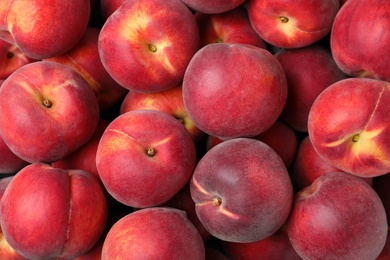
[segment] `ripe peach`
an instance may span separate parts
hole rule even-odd
[[[377,193],[365,182],[356,176],[341,172],[330,172],[318,178],[309,186],[299,191],[296,195],[290,216],[287,222],[287,232],[294,249],[303,259],[376,259],[384,247],[387,238],[388,228],[385,209]]]
[[[361,177],[372,177],[381,175],[390,172],[390,152],[388,144],[390,141],[390,121],[386,119],[390,112],[390,83],[385,81],[365,78],[348,78],[334,83],[323,91],[316,99],[311,108],[308,119],[308,132],[313,146],[316,151],[323,159],[342,171],[348,172]]]
[[[234,138],[223,142],[210,149],[199,161],[192,176],[190,183],[190,192],[195,204],[196,213],[204,226],[213,236],[224,241],[244,243],[252,242],[263,239],[273,234],[281,227],[288,217],[291,208],[293,197],[292,184],[287,169],[279,155],[271,148],[263,142],[250,138]]]
[[[192,58],[188,66],[182,83],[184,104],[188,113],[197,127],[206,133],[224,139],[239,137],[254,137],[268,128],[276,121],[283,109],[287,98],[287,84],[284,72],[279,62],[269,51],[252,45],[219,43],[205,45]]]
[[[205,259],[205,250],[202,238],[195,227],[186,216],[185,212],[177,209],[165,207],[151,207],[149,208],[141,209],[127,215],[115,223],[109,231],[103,245],[102,254],[102,260],[117,259],[176,259],[199,260]]]
[[[177,86],[181,83],[186,68],[191,58],[199,48],[199,30],[195,18],[188,7],[179,0],[137,0],[135,1],[125,1],[105,22],[101,30],[99,38],[99,50],[102,63],[110,75],[122,86],[127,89],[143,92],[157,92]]]
[[[51,0],[50,2],[38,0],[21,1],[5,0],[0,1],[0,38],[10,43],[15,45],[26,55],[31,58],[38,60],[62,54],[69,50],[76,45],[83,35],[88,25],[91,9],[90,0]],[[65,23],[62,19],[67,18]]]
[[[33,163],[20,170],[9,183],[2,198],[0,205],[1,213],[1,226],[5,237],[10,246],[23,256],[30,259],[73,258],[83,254],[92,248],[98,240],[104,229],[108,212],[105,197],[99,182],[92,174],[81,170],[65,170],[54,168],[49,165],[41,163]]]
[[[196,150],[194,142],[190,134],[180,122],[171,116],[157,110],[132,110],[117,117],[107,127],[100,140],[96,154],[96,165],[100,178],[106,189],[113,198],[126,205],[137,208],[141,208],[159,205],[171,199],[190,180],[196,161]]]
[[[65,65],[47,61],[38,61],[22,66],[5,80],[0,89],[0,134],[11,150],[19,157],[28,162],[45,162],[49,163],[59,160],[78,148],[91,138],[97,126],[99,119],[99,109],[97,99],[89,85],[80,74]]]

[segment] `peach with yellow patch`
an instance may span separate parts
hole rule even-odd
[[[3,0],[0,5],[0,38],[16,46],[29,57],[38,60],[62,54],[71,49],[81,38],[87,28],[90,16],[91,8],[90,0],[70,0],[66,1],[58,0],[47,1],[33,0],[25,1]],[[67,17],[66,22],[63,22],[64,17]]]
[[[195,18],[187,6],[180,1],[174,0],[164,1],[150,0],[139,0],[137,1],[128,1],[121,5],[106,21],[101,30],[99,41],[99,49],[102,62],[110,75],[121,85],[126,89],[144,92],[157,92],[177,86],[182,80],[186,68],[190,60],[200,46],[199,31]]]
[[[390,139],[390,125],[387,119],[390,109],[388,105],[390,101],[390,83],[385,81],[363,78],[349,78],[335,83],[330,86],[318,96],[314,103],[309,115],[308,128],[310,138],[314,148],[322,158],[336,167],[342,170],[361,177],[373,177],[385,174],[390,171],[390,153],[388,146]]]
[[[289,2],[282,0],[251,0],[248,5],[248,10],[249,18],[255,31],[259,34],[262,39],[271,44],[283,48],[296,48],[308,46],[316,42],[328,34],[331,29],[333,20],[341,6],[339,0],[318,1],[306,0],[293,1]]]
[[[122,203],[132,207],[141,208],[153,206],[166,202],[182,189],[189,180],[195,165],[196,155],[195,145],[189,133],[181,123],[171,116],[157,110],[135,110],[124,113],[113,120],[107,127],[100,140],[96,155],[96,163],[98,172],[103,184],[112,197]]]

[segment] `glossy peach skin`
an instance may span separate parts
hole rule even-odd
[[[181,83],[186,68],[190,60],[199,47],[199,30],[195,18],[187,6],[179,0],[169,0],[165,1],[153,0],[140,0],[136,1],[127,1],[118,8],[104,23],[99,38],[99,50],[102,63],[110,75],[122,86],[127,89],[143,92],[157,92],[177,86]]]
[[[283,48],[296,48],[308,46],[318,41],[327,35],[331,30],[333,21],[340,7],[339,0],[318,1],[308,0],[301,0],[290,2],[283,0],[252,0],[248,2],[248,10],[249,18],[253,27],[260,37],[268,43],[275,46]]]
[[[180,0],[184,3],[192,10],[196,12],[199,12],[209,14],[213,14],[225,12],[233,9],[240,6],[241,5],[246,1],[244,0]]]
[[[88,141],[92,136],[97,126],[99,119],[99,111],[98,102],[92,90],[82,76],[72,69],[62,64],[45,61],[40,61],[23,66],[6,79],[0,89],[0,134],[11,150],[19,157],[28,162],[54,162],[64,157]]]
[[[364,77],[380,79],[390,81],[389,59],[384,57],[390,57],[390,19],[388,18],[390,14],[390,2],[386,0],[375,0],[373,1],[346,1],[335,18],[330,36],[330,46],[335,61],[343,72],[354,77]]]
[[[8,185],[0,204],[1,214],[1,226],[7,242],[18,252],[25,257],[30,259],[73,258],[83,254],[92,248],[98,240],[104,229],[107,217],[107,206],[104,194],[98,181],[92,174],[81,170],[61,170],[42,163],[33,163],[17,173]]]
[[[223,142],[213,147],[200,160],[195,169],[190,182],[190,188],[191,196],[195,203],[195,209],[199,219],[207,230],[215,237],[224,241],[247,243],[264,239],[277,231],[287,219],[292,205],[293,193],[291,181],[284,163],[278,154],[263,142],[249,138],[235,138]]]
[[[101,260],[118,259],[177,259],[200,260],[205,259],[205,250],[202,238],[195,227],[187,217],[184,211],[172,208],[164,207],[152,207],[139,210],[129,214],[115,223],[109,231],[103,245]]]
[[[0,230],[0,259],[24,260],[28,259],[24,257],[17,252],[16,252],[14,248],[12,248],[6,240],[1,229]],[[13,176],[9,176],[0,179],[0,200],[2,198],[6,188],[11,180],[12,180]]]
[[[284,72],[280,64],[270,52],[262,48],[250,45],[221,43],[207,44],[195,54],[187,68],[182,84],[184,104],[188,113],[196,125],[204,132],[222,139],[228,139],[238,137],[254,137],[268,128],[276,121],[283,109],[287,98],[287,84]]]
[[[98,47],[98,39],[100,31],[98,28],[88,27],[86,32],[77,44],[69,51],[62,55],[52,57],[44,60],[56,62],[66,65],[77,71],[89,84],[94,91],[99,103],[100,112],[103,113],[110,109],[118,102],[122,100],[128,91],[117,83],[106,71],[100,59]]]
[[[387,238],[388,228],[385,209],[379,197],[372,187],[359,178],[350,174],[341,172],[332,172],[321,176],[310,186],[303,189],[297,193],[294,202],[287,224],[287,232],[293,247],[300,256],[305,259],[376,259],[384,247]]]
[[[32,62],[37,60],[32,59],[28,57],[15,45],[0,39],[0,79],[4,80],[17,69],[24,65],[25,65]]]
[[[121,103],[120,110],[120,114],[134,110],[141,109],[149,109],[161,111],[174,117],[180,121],[190,133],[194,140],[197,144],[204,136],[204,132],[197,127],[189,116],[185,108],[182,95],[182,85],[177,86],[167,90],[153,93],[144,93],[133,91],[129,91],[126,95]]]
[[[280,121],[276,121],[273,125],[257,136],[253,137],[253,138],[263,142],[270,146],[282,159],[287,167],[285,168],[290,168],[295,158],[298,146],[298,139],[296,134],[293,129],[284,123]],[[213,147],[219,143],[224,141],[214,136],[207,135],[206,144],[206,150],[209,150]]]
[[[111,122],[103,134],[99,143],[96,155],[96,164],[99,175],[105,187],[112,197],[124,204],[136,208],[141,208],[159,205],[169,200],[180,190],[184,187],[191,177],[196,161],[196,150],[194,142],[190,134],[178,120],[162,112],[154,110],[133,110],[120,115]]]
[[[337,82],[331,85],[320,94],[314,102],[309,114],[308,125],[308,132],[313,146],[316,151],[323,159],[342,171],[348,172],[361,177],[372,177],[382,175],[390,172],[390,153],[388,145],[390,141],[390,124],[387,118],[390,112],[390,108],[388,105],[390,101],[390,82],[364,78],[349,78]]]
[[[267,49],[267,46],[263,39],[256,33],[251,24],[246,10],[241,6],[222,13],[212,14],[207,14],[196,11],[195,15],[199,29],[200,35],[200,46],[202,47],[208,44],[221,42],[228,43],[237,43],[248,44]]]
[[[71,49],[82,37],[87,27],[89,21],[91,9],[90,4],[90,0],[68,0],[70,1],[54,0],[49,2],[38,0],[20,1],[8,0],[4,0],[0,2],[0,37],[10,43],[14,44],[26,55],[31,58],[38,60],[62,54]],[[66,22],[63,21],[66,17]]]
[[[275,54],[283,68],[287,78],[288,90],[288,95],[285,107],[281,115],[281,120],[286,123],[292,128],[297,131],[303,132],[307,132],[307,121],[310,108],[315,99],[325,88],[338,81],[348,76],[340,70],[333,59],[331,52],[325,47],[318,44],[314,44],[309,46],[295,49],[283,49]]]

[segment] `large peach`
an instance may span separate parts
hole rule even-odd
[[[22,66],[5,80],[0,89],[0,134],[12,152],[24,160],[30,162],[53,162],[62,158],[78,148],[91,138],[97,126],[99,119],[99,110],[97,98],[88,84],[81,75],[69,67],[58,63],[45,61],[38,61]]]
[[[197,143],[203,138],[204,134],[194,123],[188,114],[185,108],[183,100],[182,91],[182,86],[178,84],[178,86],[162,91],[151,93],[144,93],[133,91],[129,91],[123,100],[121,104],[120,110],[120,114],[131,111],[139,109],[149,109],[161,111],[174,117],[180,121],[190,133],[196,143]]]
[[[328,34],[331,30],[334,19],[340,7],[339,0],[316,1],[310,0],[287,1],[283,0],[252,0],[248,2],[248,14],[253,27],[262,39],[272,45],[283,48],[296,48],[308,46],[317,42]]]
[[[81,170],[61,170],[42,163],[34,163],[27,166],[17,173],[9,183],[1,200],[0,206],[1,214],[0,221],[4,236],[11,247],[23,256],[30,259],[69,258],[73,258],[83,254],[92,248],[100,237],[104,229],[108,212],[105,197],[99,182],[92,174]]]
[[[190,179],[196,162],[196,150],[194,142],[191,136],[184,126],[175,118],[160,111],[152,110],[133,110],[116,117],[107,127],[100,140],[96,154],[96,164],[99,175],[106,189],[115,199],[124,204],[132,207],[139,208],[154,206],[165,202],[172,198],[177,192],[181,190]]]
[[[109,231],[103,245],[102,254],[102,260],[119,259],[166,259],[179,260],[183,259],[192,260],[200,260],[205,259],[205,250],[202,238],[196,228],[187,217],[184,211],[172,208],[164,207],[151,207],[136,211],[125,216],[115,223]]]
[[[287,222],[287,232],[293,247],[300,256],[304,259],[376,259],[384,247],[387,238],[388,228],[385,209],[377,193],[365,182],[356,176],[340,172],[330,172],[318,178],[309,186],[299,191],[296,195],[290,216]]]
[[[323,91],[314,102],[311,108],[308,119],[308,131],[313,147],[323,159],[342,171],[348,172],[361,177],[372,177],[382,175],[390,172],[390,151],[388,145],[390,141],[390,121],[386,119],[390,112],[390,83],[385,81],[365,78],[349,78],[334,83]]]
[[[390,62],[388,58],[390,55],[390,18],[390,1],[386,0],[374,0],[370,1],[346,1],[335,17],[330,37],[330,46],[335,61],[343,72],[349,75],[356,77],[362,77],[375,78],[390,81]]]
[[[292,184],[287,169],[279,155],[271,148],[263,142],[250,138],[234,138],[223,142],[210,149],[199,161],[192,176],[190,184],[190,191],[195,204],[196,213],[204,226],[213,236],[224,241],[244,243],[257,241],[270,236],[278,230],[286,220],[291,208],[293,197]]]
[[[325,88],[338,81],[347,77],[339,68],[335,62],[330,51],[324,46],[318,44],[314,44],[309,46],[295,49],[283,49],[275,54],[283,68],[287,78],[288,90],[288,95],[285,107],[281,115],[281,120],[297,131],[303,132],[307,132],[307,123],[309,111],[312,104],[316,98]]]
[[[188,7],[179,0],[137,0],[124,2],[104,23],[99,38],[99,49],[102,62],[110,75],[122,86],[127,89],[143,92],[157,92],[177,86],[181,83],[186,68],[191,58],[199,48],[199,30],[195,18]]]
[[[192,58],[185,73],[182,85],[184,104],[188,113],[196,125],[206,133],[224,139],[239,137],[254,137],[268,128],[276,121],[283,109],[287,98],[287,84],[284,72],[279,62],[269,51],[259,47],[243,44],[213,43],[202,47]]]
[[[10,43],[15,45],[26,55],[31,58],[39,60],[64,53],[76,45],[83,35],[88,25],[91,9],[90,0],[51,0],[50,2],[38,0],[21,1],[7,0],[0,1],[0,37]],[[66,17],[66,22],[63,21]]]
[[[69,51],[61,55],[45,59],[48,61],[52,61],[67,65],[81,74],[83,77],[89,84],[96,94],[101,112],[105,112],[111,108],[127,94],[127,90],[118,84],[106,71],[100,59],[98,47],[98,39],[100,31],[98,28],[88,27],[86,32],[77,44]]]

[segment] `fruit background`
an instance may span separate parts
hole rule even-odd
[[[65,1],[1,0],[0,8],[0,259],[335,259],[390,259],[389,219],[390,209],[390,124],[388,118],[390,111],[390,2],[386,0],[296,0],[69,0]]]

